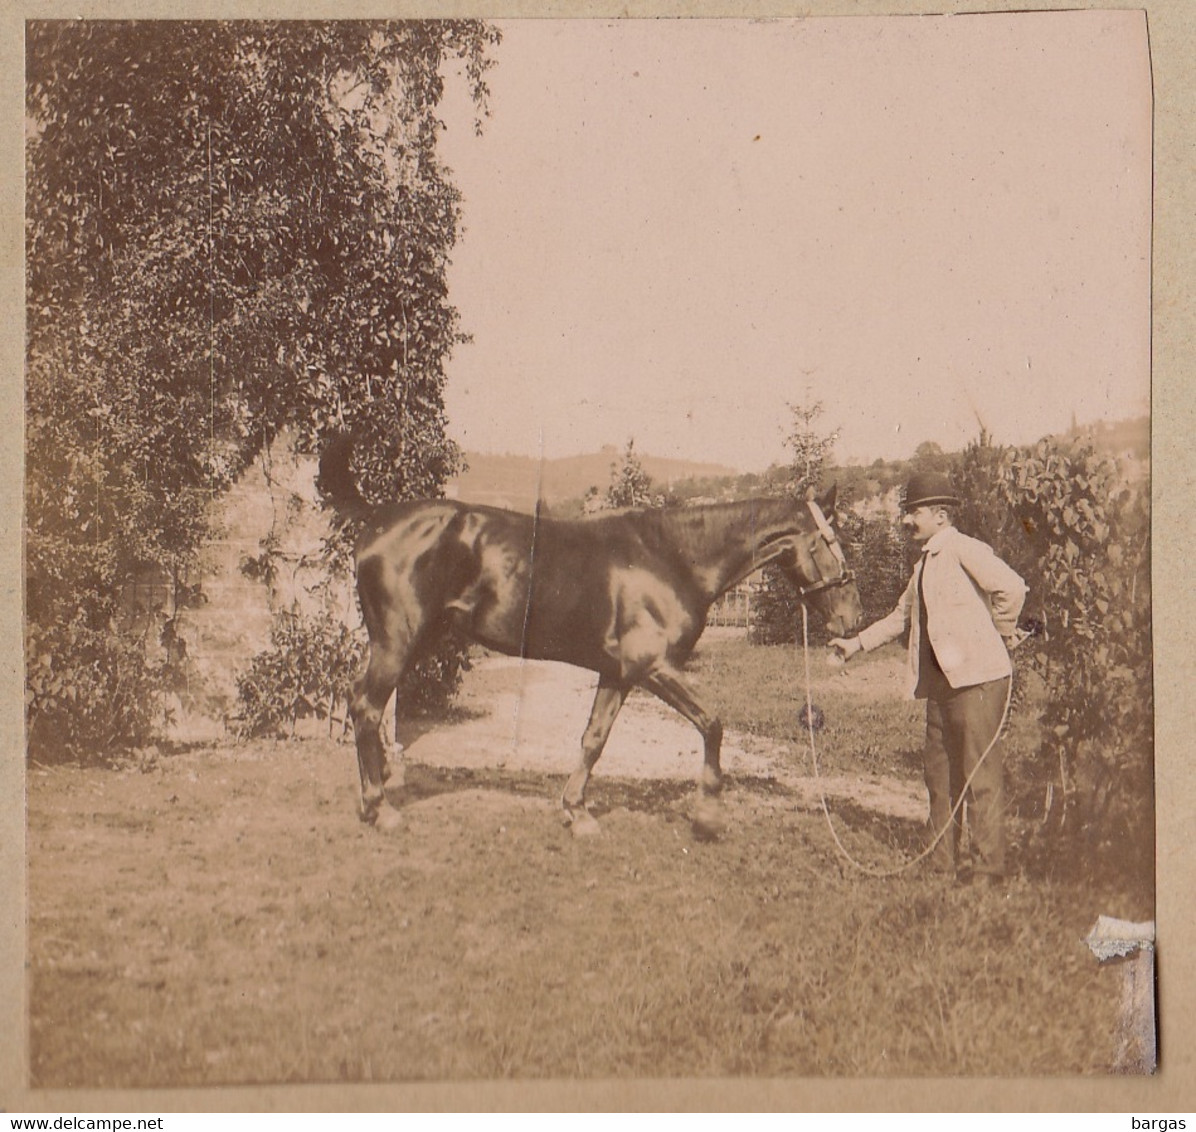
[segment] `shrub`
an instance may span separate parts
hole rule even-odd
[[[898,520],[881,516],[866,519],[851,511],[844,511],[840,517],[840,533],[849,565],[855,574],[864,614],[864,623],[868,624],[888,614],[896,605],[909,581],[913,567],[910,542],[903,533]]]
[[[426,646],[401,683],[396,711],[400,717],[429,716],[440,716],[447,712],[460,685],[463,672],[468,671],[470,667],[467,649],[453,635],[447,633]]]
[[[624,451],[621,464],[611,464],[610,482],[606,492],[605,505],[610,508],[652,506],[655,502],[651,478],[645,471],[639,458],[634,449],[634,439],[630,438]]]
[[[1030,647],[1030,662],[1043,681],[1046,695],[1039,769],[1044,827],[1074,850],[1065,857],[1149,875],[1153,859],[1153,703],[1151,630],[1149,498],[1145,478],[1131,478],[1117,461],[1085,445],[1071,447],[1044,440],[1031,449],[1002,455],[998,488],[1032,557],[1030,616],[1041,630]]]
[[[246,736],[291,736],[300,719],[329,720],[330,727],[336,718],[338,706],[347,711],[351,685],[366,657],[364,637],[327,612],[313,617],[294,609],[276,614],[269,648],[257,654],[237,680],[241,733]],[[468,666],[466,654],[454,639],[447,635],[426,648],[404,678],[399,691],[398,709],[405,716],[444,713],[459,687],[462,673]]]
[[[241,732],[245,735],[292,735],[300,718],[333,719],[338,702],[347,704],[347,688],[362,660],[365,649],[359,637],[326,612],[314,617],[293,610],[277,614],[271,633],[271,647],[252,658],[249,669],[237,678],[238,696],[241,707]]]
[[[801,604],[796,592],[777,566],[769,565],[762,571],[760,588],[753,597],[748,639],[755,645],[770,645],[790,643],[801,638]],[[821,624],[816,618],[811,620],[811,639],[822,630]]]
[[[45,761],[69,759],[91,762],[106,759],[111,751],[145,745],[162,719],[161,690],[168,684],[166,666],[147,661],[145,636],[123,633],[115,629],[98,630],[88,626],[81,615],[66,624],[30,625],[26,638],[26,713],[29,756]]]

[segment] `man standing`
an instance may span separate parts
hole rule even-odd
[[[908,586],[893,611],[852,638],[834,638],[829,643],[844,659],[887,643],[909,630],[908,657],[911,695],[926,701],[925,779],[929,793],[931,838],[946,830],[928,859],[934,869],[968,876],[958,857],[962,815],[954,810],[969,779],[968,816],[973,874],[979,882],[1000,885],[1005,876],[1004,788],[1000,745],[995,741],[1004,716],[1012,672],[1008,649],[1017,642],[1017,619],[1025,599],[1026,583],[985,544],[955,529],[952,509],[960,505],[946,476],[933,473],[912,474],[907,485],[902,523],[923,549]]]

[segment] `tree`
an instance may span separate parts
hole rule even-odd
[[[444,432],[444,362],[463,335],[447,293],[446,268],[459,226],[459,195],[436,157],[443,62],[462,59],[480,116],[485,111],[487,51],[499,34],[478,20],[389,22],[33,21],[27,27],[27,114],[31,124],[27,169],[27,614],[44,657],[69,652],[46,647],[57,625],[101,635],[117,632],[122,587],[149,568],[160,570],[179,587],[207,536],[210,503],[281,429],[290,425],[307,448],[335,426],[356,428],[362,489],[375,499],[437,494],[460,458]]]
[[[918,472],[933,472],[943,474],[948,474],[952,465],[953,460],[951,455],[946,453],[938,443],[933,441],[924,441],[918,445],[910,462],[911,471]]]
[[[834,448],[841,434],[841,428],[836,428],[827,433],[821,433],[818,423],[824,412],[823,402],[817,401],[807,404],[788,404],[792,420],[792,426],[785,443],[792,456],[789,466],[790,476],[788,492],[798,498],[806,498],[810,492],[818,490],[825,470],[833,455]]]
[[[634,450],[634,438],[629,438],[620,464],[612,464],[610,480],[606,495],[606,506],[612,508],[653,505],[654,500],[651,477],[646,473],[638,456]]]

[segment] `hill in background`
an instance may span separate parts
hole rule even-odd
[[[448,494],[465,502],[499,506],[531,513],[534,509],[538,493],[551,509],[582,498],[592,486],[605,493],[611,479],[611,468],[621,463],[623,453],[614,446],[606,446],[599,452],[542,461],[532,457],[466,453],[468,469],[448,485]],[[739,475],[736,469],[726,466],[655,457],[636,453],[655,487],[663,491],[682,481],[736,479]]]
[[[538,492],[550,510],[562,515],[580,513],[582,499],[591,487],[604,494],[611,481],[611,468],[620,465],[624,454],[612,444],[598,452],[544,461],[525,456],[466,453],[468,470],[449,484],[447,494],[464,502],[493,505],[528,512],[534,511]],[[744,474],[728,466],[655,457],[636,452],[655,489],[681,502],[742,498],[781,491],[789,475],[787,468],[775,466],[760,474]],[[837,485],[842,503],[857,503],[886,494],[904,483],[912,469],[946,470],[956,456],[928,443],[912,458],[829,466],[824,473],[823,486]],[[1101,453],[1135,461],[1149,469],[1151,428],[1149,416],[1115,422],[1097,422],[1072,428],[1057,438],[1063,441],[1091,443]]]

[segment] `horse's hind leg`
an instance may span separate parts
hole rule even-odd
[[[585,807],[585,792],[592,769],[600,757],[612,727],[629,691],[629,687],[609,680],[604,677],[600,679],[590,718],[582,738],[581,760],[568,780],[562,796],[565,823],[571,826],[575,836],[597,831],[597,824]]]
[[[398,824],[398,814],[385,798],[384,785],[390,774],[381,732],[383,715],[405,667],[408,649],[397,642],[373,640],[370,645],[368,665],[354,685],[350,707],[353,720],[361,785],[361,819],[382,828],[390,828]]]

